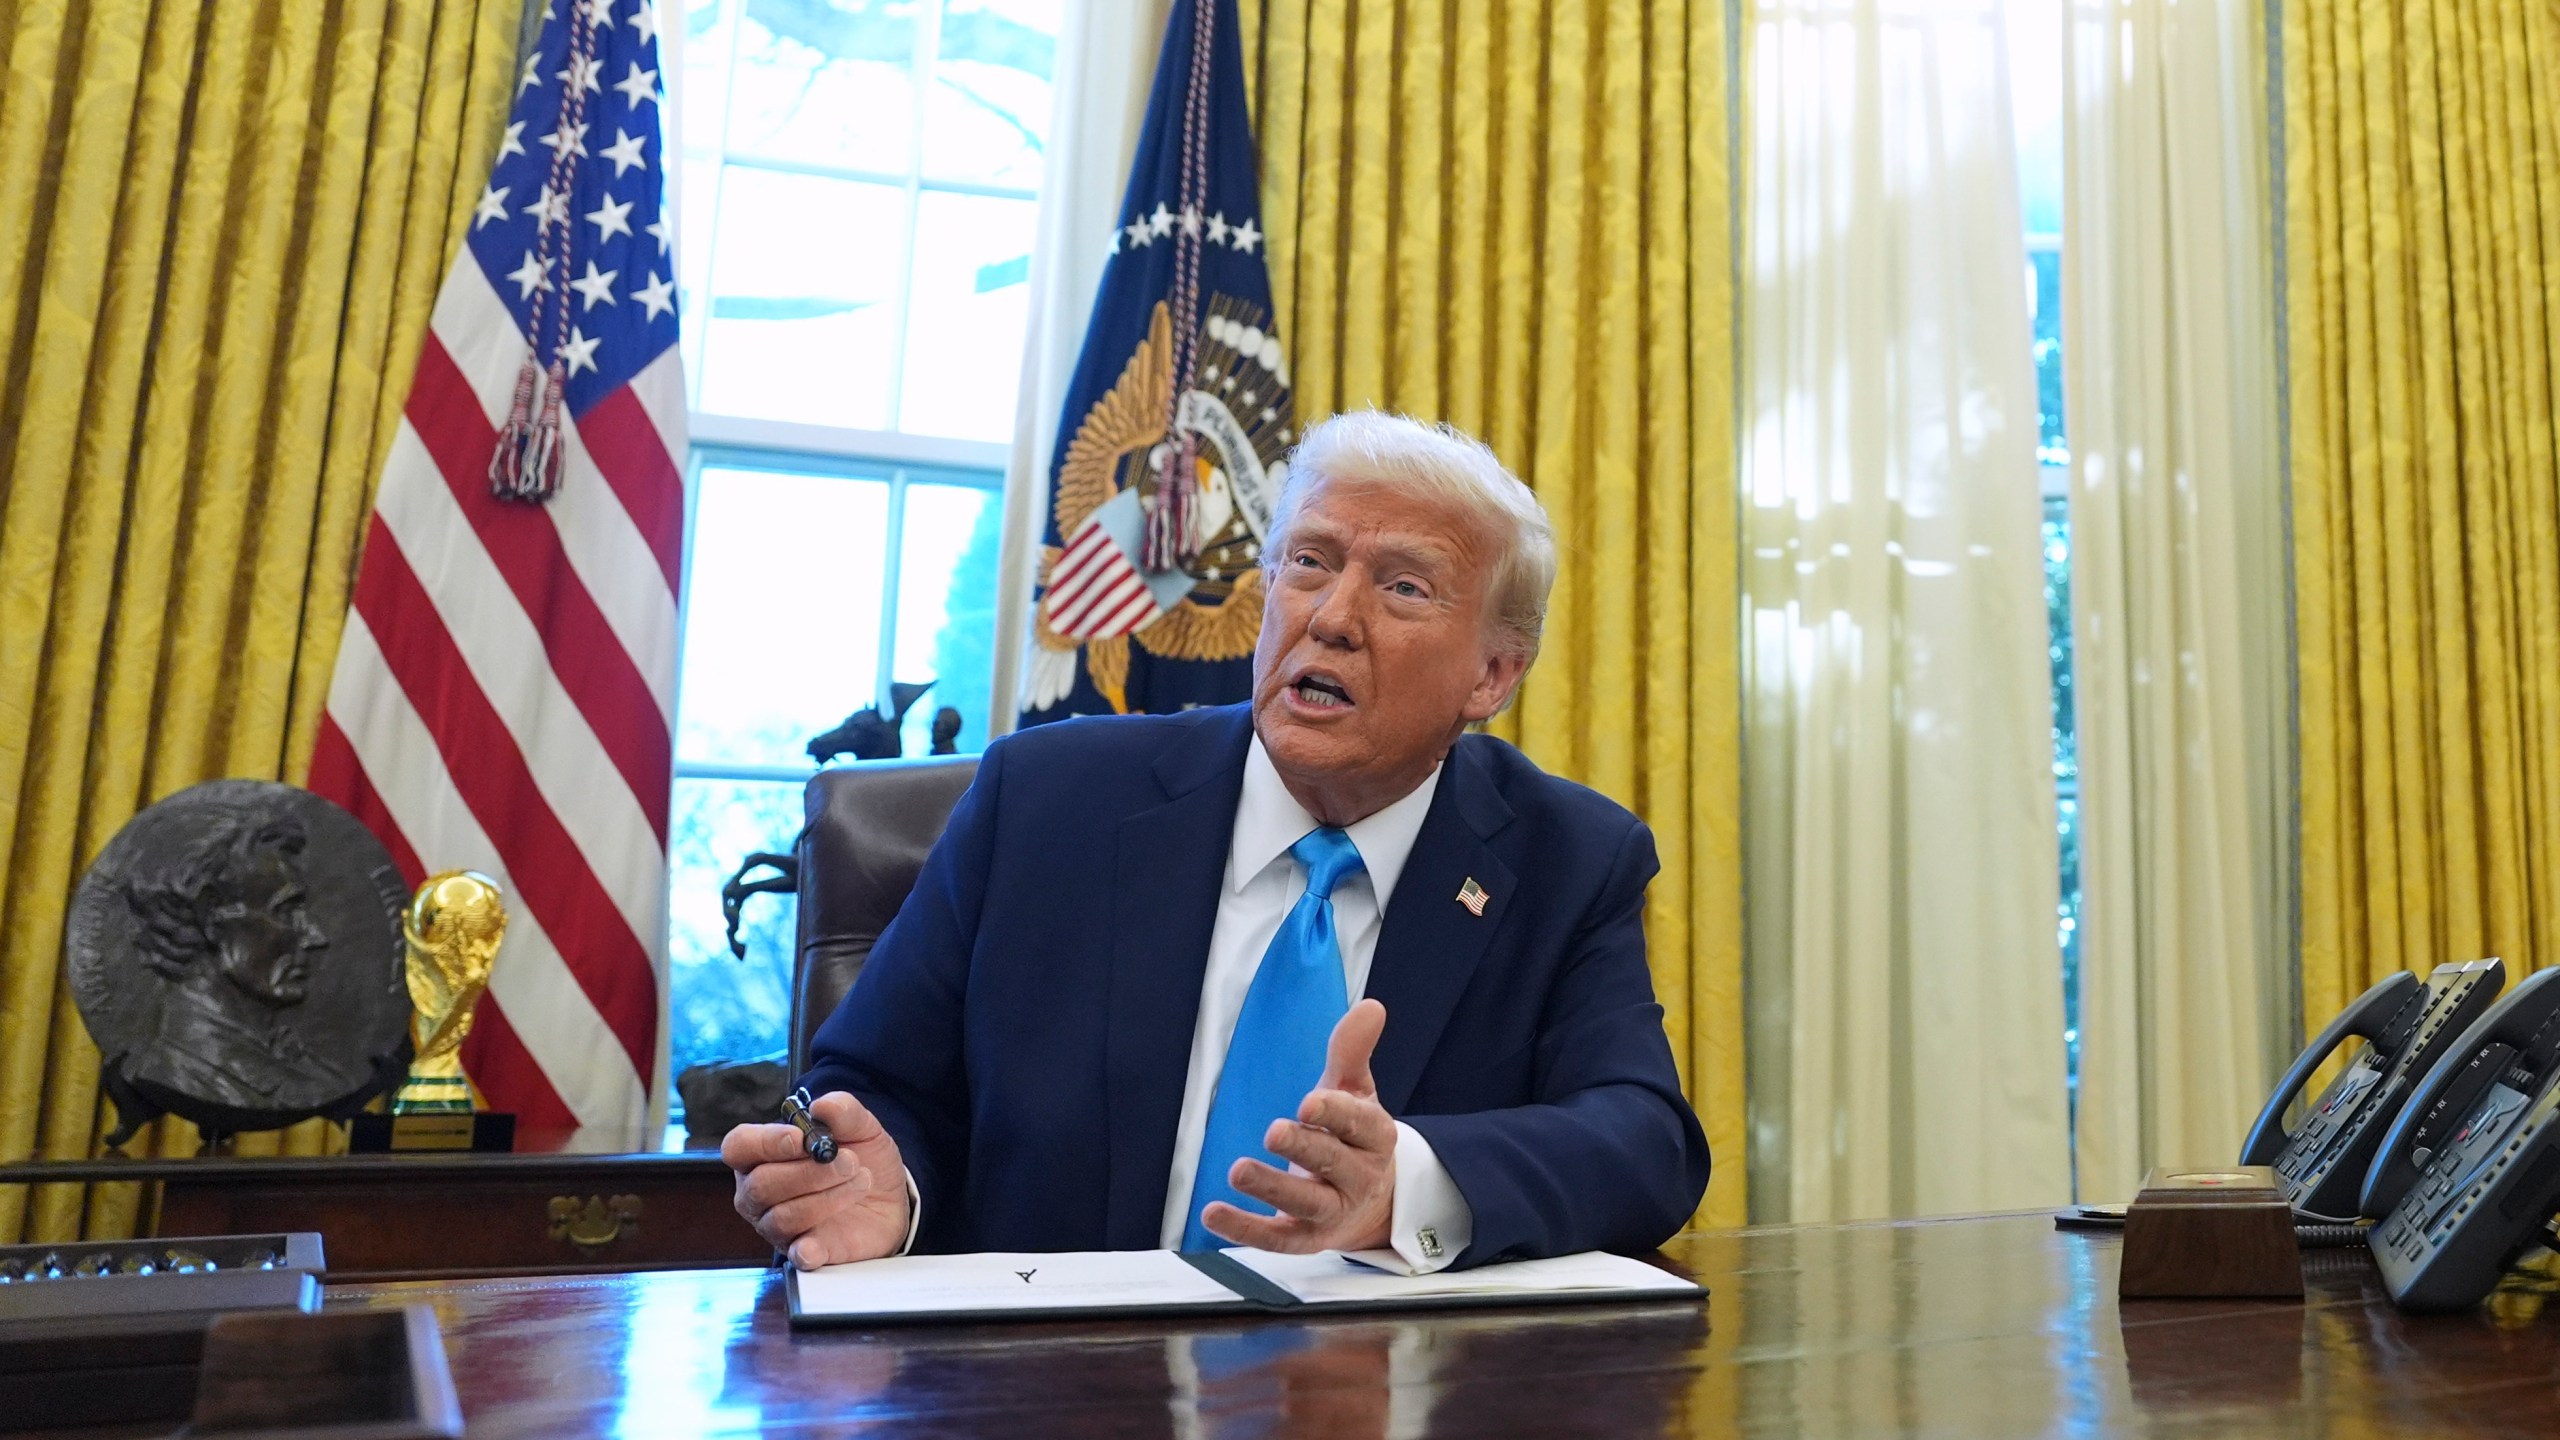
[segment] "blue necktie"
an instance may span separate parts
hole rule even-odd
[[[1355,845],[1341,829],[1319,828],[1296,842],[1289,851],[1306,872],[1306,891],[1284,920],[1261,960],[1236,1023],[1206,1124],[1181,1249],[1207,1251],[1230,1243],[1208,1231],[1199,1218],[1208,1203],[1220,1199],[1259,1214],[1268,1208],[1233,1189],[1227,1175],[1238,1157],[1251,1157],[1285,1170],[1288,1163],[1264,1150],[1263,1137],[1274,1119],[1294,1118],[1303,1099],[1321,1078],[1331,1032],[1349,1008],[1331,895],[1341,879],[1365,867]]]

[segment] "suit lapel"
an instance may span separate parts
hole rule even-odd
[[[1381,1101],[1391,1114],[1401,1112],[1516,892],[1515,876],[1486,842],[1512,818],[1512,812],[1460,740],[1445,763],[1442,781],[1387,908],[1365,993],[1387,1007],[1387,1024],[1371,1065]],[[1479,917],[1458,897],[1469,879],[1487,896]]]
[[[1108,1158],[1107,1242],[1114,1249],[1156,1248],[1190,1056],[1190,1047],[1240,794],[1249,711],[1236,707],[1202,724],[1158,761],[1154,774],[1167,802],[1123,821],[1117,832],[1106,1066]]]

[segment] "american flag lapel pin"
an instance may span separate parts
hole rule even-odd
[[[1455,898],[1461,904],[1467,908],[1472,915],[1481,918],[1491,897],[1473,877],[1469,876],[1464,881]]]

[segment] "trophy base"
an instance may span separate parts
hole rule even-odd
[[[512,1152],[516,1117],[510,1112],[362,1114],[352,1117],[349,1145],[350,1153],[460,1152],[503,1153]]]

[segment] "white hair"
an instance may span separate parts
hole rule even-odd
[[[1450,426],[1372,410],[1337,414],[1305,431],[1291,457],[1262,552],[1265,570],[1275,570],[1285,556],[1287,531],[1317,481],[1327,478],[1356,479],[1433,500],[1472,516],[1485,526],[1497,546],[1486,589],[1496,643],[1506,650],[1533,660],[1540,646],[1549,593],[1558,567],[1553,527],[1539,500],[1482,442]]]

